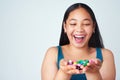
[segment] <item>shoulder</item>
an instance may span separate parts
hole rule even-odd
[[[56,64],[57,59],[57,55],[58,51],[56,46],[54,47],[52,47],[48,48],[45,54],[43,61],[43,66],[45,66],[49,64],[49,65],[53,64],[52,65]]]
[[[102,48],[102,52],[109,53],[110,53],[111,55],[112,51],[106,48]]]
[[[113,54],[114,53],[110,50],[105,48],[100,49],[102,50],[103,58],[109,58],[114,57]]]
[[[52,46],[54,47],[50,47],[47,49],[47,53],[49,53],[53,52],[54,53],[58,52],[57,46]]]
[[[57,46],[52,46],[54,47],[49,47],[46,52],[45,56],[53,57],[57,56],[58,50]]]

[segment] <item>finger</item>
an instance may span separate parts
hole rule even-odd
[[[65,66],[61,66],[61,69],[65,71],[67,71],[72,70],[77,68],[73,65],[63,65]]]
[[[91,68],[94,67],[95,62],[94,59],[89,60],[89,63],[87,65],[87,67]]]
[[[87,65],[93,64],[99,66],[101,65],[101,61],[98,59],[91,59],[90,61],[89,59],[89,64]]]
[[[76,66],[72,65],[68,65],[66,66],[67,70],[75,70],[76,68]]]
[[[85,66],[87,67],[83,68],[83,73],[84,73],[89,70],[89,67]]]
[[[97,59],[95,62],[96,64],[101,65],[101,60]]]
[[[95,59],[93,59],[89,60],[90,65],[91,64],[94,64],[95,63]]]
[[[82,72],[82,70],[74,69],[75,70],[70,70],[66,73],[71,74],[81,74]]]
[[[60,65],[63,66],[67,65],[67,61],[64,59],[63,58],[60,62]]]
[[[60,69],[65,72],[67,71],[66,65],[67,67],[66,60],[62,59],[60,62]]]
[[[94,63],[95,66],[100,68],[102,64],[101,61],[102,60],[96,59],[95,58]]]

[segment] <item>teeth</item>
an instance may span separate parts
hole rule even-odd
[[[79,38],[84,38],[84,36],[77,36],[77,35],[74,37]]]

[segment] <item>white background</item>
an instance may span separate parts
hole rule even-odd
[[[116,79],[116,80],[120,80],[120,61],[119,63],[120,57],[120,5],[120,1],[118,0],[66,0],[58,0],[60,1],[54,0],[0,0],[0,80],[41,80],[40,71],[43,58],[47,49],[52,46],[57,46],[59,42],[60,33],[61,29],[61,25],[64,13],[67,8],[72,4],[78,2],[82,2],[88,4],[93,10],[96,16],[104,42],[106,48],[110,49],[114,54],[117,74]]]

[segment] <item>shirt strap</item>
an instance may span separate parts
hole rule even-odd
[[[96,48],[97,53],[96,58],[101,59],[99,60],[103,61],[103,56],[102,55],[101,48]]]
[[[60,61],[63,57],[64,59],[62,51],[61,46],[57,46],[58,50],[58,51],[57,64],[59,70],[59,67]]]

